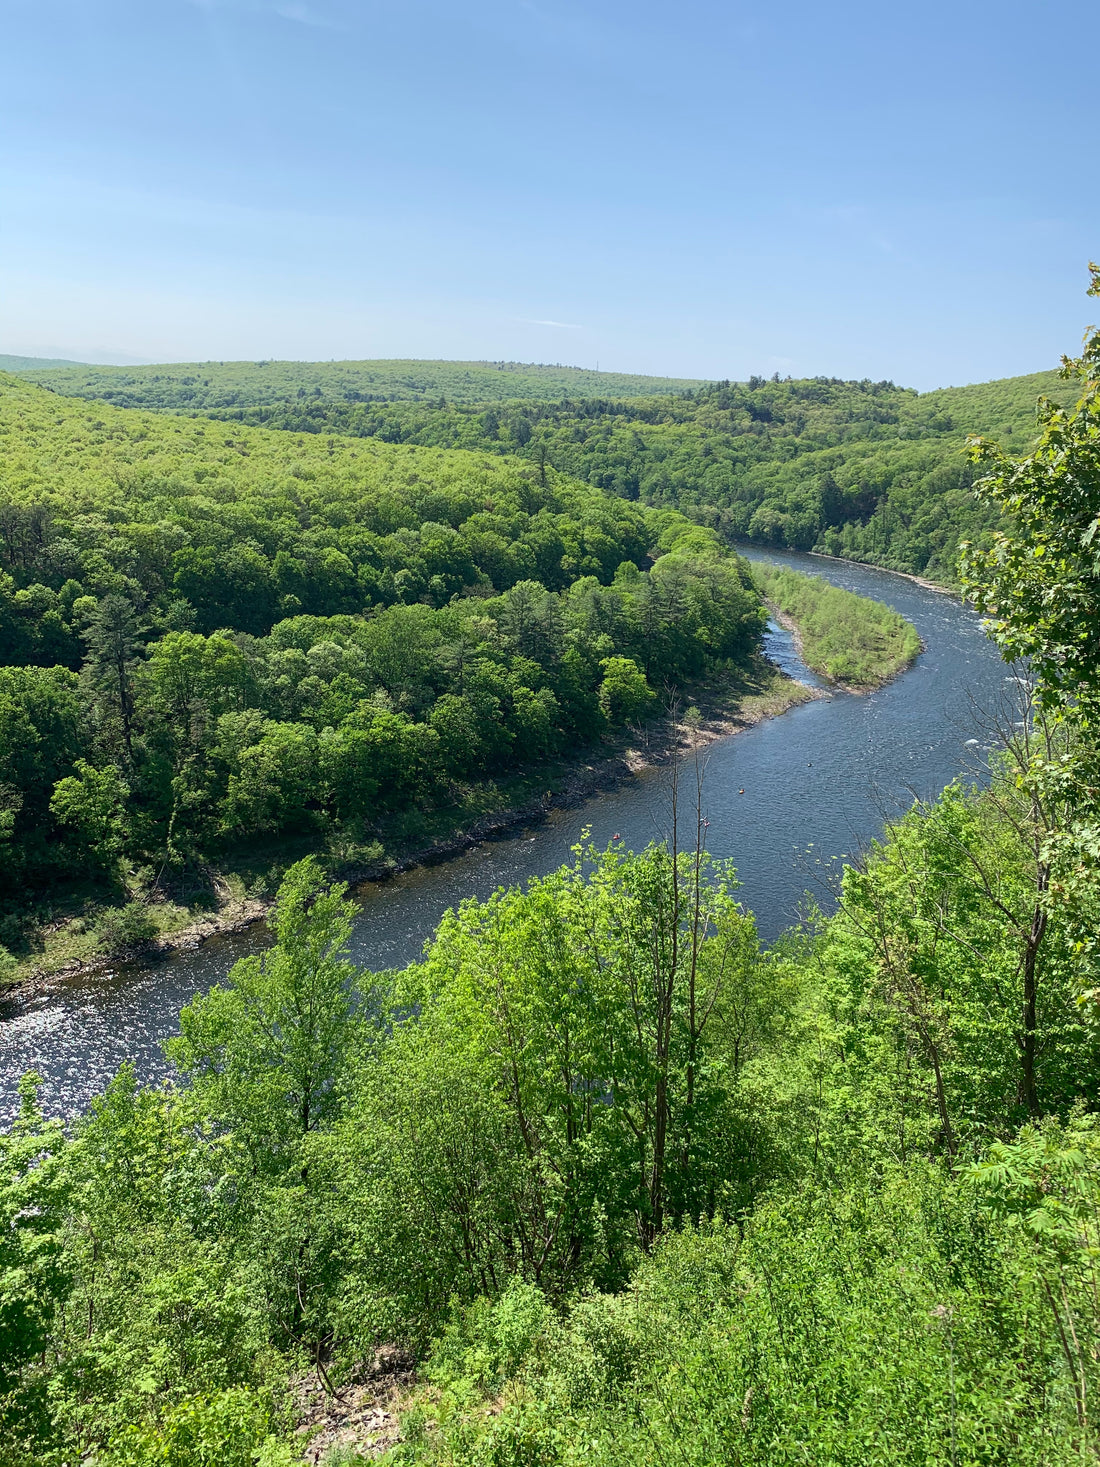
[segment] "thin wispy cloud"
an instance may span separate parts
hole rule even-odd
[[[191,4],[208,11],[231,10],[259,16],[266,14],[274,15],[283,20],[317,29],[342,30],[346,27],[299,0],[288,0],[284,3],[269,4],[264,0],[188,0]]]
[[[306,5],[298,3],[278,4],[275,8],[275,13],[282,19],[309,27],[321,29],[343,29],[335,23]]]
[[[567,323],[551,320],[527,318],[516,318],[520,323],[552,328],[572,330],[583,329],[582,325],[575,323]]]

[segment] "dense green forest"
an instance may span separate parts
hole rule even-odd
[[[1035,409],[1040,393],[1060,401],[1065,387],[1055,372],[921,394],[886,383],[751,378],[748,383],[681,384],[661,397],[639,377],[637,393],[595,376],[561,387],[546,377],[538,392],[524,390],[522,370],[514,376],[515,392],[502,393],[484,373],[463,390],[436,377],[366,395],[336,374],[345,364],[272,364],[268,369],[227,367],[228,380],[199,378],[183,386],[174,369],[87,369],[36,376],[59,391],[107,397],[124,404],[198,411],[302,434],[368,436],[395,443],[464,448],[518,456],[592,483],[625,499],[679,507],[728,537],[866,560],[954,585],[959,538],[989,534],[998,512],[969,493],[975,475],[963,450],[968,434],[990,435],[1012,452],[1024,451],[1036,436]]]
[[[283,434],[65,400],[11,376],[0,385],[0,801],[5,945],[26,944],[29,896],[78,879],[124,896],[123,871],[148,884],[214,860],[238,843],[293,838],[370,851],[379,820],[392,812],[448,803],[458,786],[596,742],[604,732],[642,719],[671,688],[756,658],[763,612],[746,565],[724,549],[715,534],[672,511],[639,507],[532,464],[481,455]]]
[[[754,578],[769,603],[796,625],[802,658],[812,670],[851,688],[871,688],[896,675],[919,654],[922,645],[916,629],[897,612],[882,604],[830,584],[820,577],[805,575],[789,568],[757,563],[753,568]]]
[[[214,362],[125,367],[48,364],[26,359],[30,365],[19,369],[31,379],[65,395],[102,399],[117,405],[208,415],[235,409],[316,401],[354,403],[409,401],[446,404],[512,400],[558,401],[564,398],[628,398],[686,391],[701,385],[697,379],[681,379],[603,372],[576,367],[505,362],[464,362],[419,360]]]
[[[838,909],[762,952],[729,868],[706,857],[702,768],[689,752],[669,773],[677,816],[668,840],[639,853],[586,849],[555,875],[449,913],[421,961],[400,974],[361,974],[345,957],[354,905],[308,858],[286,873],[273,920],[275,943],[185,1010],[171,1051],[178,1083],[147,1090],[128,1071],[69,1129],[41,1116],[29,1076],[20,1121],[0,1143],[0,1463],[118,1467],[275,1467],[303,1459],[296,1404],[311,1381],[347,1419],[349,1442],[327,1456],[332,1466],[372,1458],[373,1400],[404,1417],[390,1462],[448,1467],[666,1467],[889,1464],[1082,1467],[1100,1452],[1100,1141],[1095,1110],[1100,1071],[1098,573],[1093,542],[1100,508],[1100,332],[1075,368],[1079,406],[1047,411],[1036,454],[1018,462],[980,444],[978,495],[1007,518],[991,544],[966,547],[963,575],[1006,656],[1030,659],[1031,707],[1007,708],[987,788],[957,785],[913,808],[843,874]],[[518,465],[439,458],[484,485]],[[377,471],[411,460],[387,449]]]
[[[885,383],[813,380],[713,384],[676,397],[482,405],[287,403],[233,413],[243,420],[293,430],[362,434],[399,442],[486,449],[546,463],[630,500],[679,506],[732,538],[848,556],[954,584],[958,541],[990,530],[997,512],[969,494],[974,476],[963,449],[968,434],[986,433],[1019,452],[1034,438],[1037,397],[1063,391],[1056,372],[975,387],[920,394]]]

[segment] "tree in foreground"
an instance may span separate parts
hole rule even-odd
[[[1085,986],[1095,994],[1100,986],[1100,702],[1100,328],[1088,328],[1080,358],[1063,358],[1062,376],[1079,384],[1081,394],[1074,408],[1061,408],[1044,399],[1039,402],[1040,440],[1032,455],[1013,461],[984,439],[971,440],[971,456],[988,474],[974,487],[978,497],[997,504],[1007,514],[1008,524],[984,549],[964,542],[961,565],[965,589],[988,619],[986,624],[1007,660],[1027,664],[1034,679],[1036,710],[1055,734],[1037,740],[1021,782],[1036,806],[1071,805],[1071,812],[1051,834],[1045,850],[1051,866],[1050,899],[1076,920],[1079,949],[1092,960],[1093,973]],[[1100,267],[1092,263],[1089,295],[1100,296]]]
[[[355,905],[347,899],[346,883],[326,889],[322,870],[312,857],[291,866],[281,884],[271,922],[277,943],[267,954],[245,957],[231,969],[226,987],[217,986],[182,1011],[180,1037],[169,1044],[169,1053],[190,1085],[200,1107],[230,1123],[260,1161],[292,1163],[306,1137],[332,1122],[345,1099],[359,1028],[359,973],[346,957]]]
[[[987,474],[974,488],[979,498],[997,503],[1010,518],[1007,529],[994,533],[988,548],[965,544],[962,563],[965,591],[989,618],[988,626],[1008,661],[1028,661],[1036,674],[1038,701],[1094,729],[1100,707],[1100,379],[1100,328],[1089,328],[1080,358],[1063,357],[1062,376],[1081,385],[1075,408],[1061,408],[1043,398],[1039,404],[1040,440],[1032,455],[1013,461],[985,438],[971,439],[971,457]],[[1092,264],[1089,295],[1100,296],[1100,266]]]

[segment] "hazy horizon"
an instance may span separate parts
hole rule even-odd
[[[502,361],[510,367],[552,367],[585,372],[599,372],[605,375],[652,377],[658,380],[673,377],[686,381],[710,382],[723,380],[747,381],[749,377],[720,379],[697,374],[643,373],[619,372],[608,366],[591,367],[576,363],[557,361],[524,362],[502,358],[378,357],[307,358],[253,357],[224,358],[204,357],[160,361],[131,359],[110,361],[105,358],[77,358],[59,349],[47,352],[10,349],[0,344],[0,356],[18,356],[49,361],[64,361],[73,365],[118,367],[123,368],[201,366],[207,364],[227,365],[236,362],[293,362],[307,364],[369,362],[448,363],[487,365]],[[914,389],[922,394],[970,386],[1055,370],[1061,364],[1057,361],[1021,372],[968,381],[946,382]],[[910,388],[912,384],[892,379],[872,379],[894,381],[899,388]],[[837,374],[821,373],[812,375],[836,378]],[[781,377],[795,375],[782,372]]]
[[[163,0],[13,0],[0,72],[5,139],[0,321],[4,351],[122,365],[203,360],[560,360],[622,373],[742,380],[753,374],[888,379],[925,389],[1039,371],[1078,341],[1088,318],[1086,261],[1100,253],[1100,195],[1081,185],[1081,102],[1092,86],[1085,5],[1070,0],[1057,27],[1039,24],[1023,2],[888,9],[850,0],[826,9],[798,0],[780,11],[694,0],[674,12],[647,0],[473,0],[461,7],[423,0],[392,7],[375,0]]]

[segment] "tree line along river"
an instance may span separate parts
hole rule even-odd
[[[1001,705],[1009,673],[972,612],[954,599],[887,571],[796,553],[744,549],[749,558],[793,567],[891,605],[917,627],[926,649],[910,669],[873,694],[834,693],[713,744],[706,752],[705,811],[712,854],[734,859],[741,882],[740,898],[755,912],[762,939],[771,941],[797,920],[808,891],[823,908],[831,909],[829,871],[873,837],[917,795],[930,797],[957,776],[982,779],[989,716]],[[17,1107],[17,1079],[29,1068],[43,1076],[41,1100],[48,1113],[70,1115],[81,1109],[129,1057],[143,1080],[167,1074],[160,1043],[177,1028],[180,1007],[222,978],[236,959],[267,944],[266,930],[258,928],[147,967],[136,966],[70,980],[47,995],[0,1003],[0,1125],[8,1124]],[[392,880],[363,887],[351,955],[359,965],[379,971],[414,961],[445,910],[463,899],[547,873],[567,861],[585,826],[599,847],[616,837],[636,850],[668,831],[667,780],[652,770],[620,789],[596,796],[579,808],[553,812],[544,822],[506,840],[486,843],[443,865],[414,869]],[[772,625],[767,637],[769,655],[792,675],[821,686],[798,657],[789,634]]]

